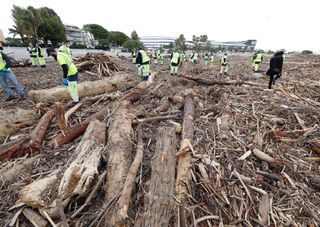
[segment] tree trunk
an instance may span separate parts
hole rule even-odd
[[[93,96],[114,91],[114,90],[119,88],[124,87],[131,82],[135,81],[129,78],[132,76],[125,74],[120,74],[115,76],[106,78],[102,80],[94,81],[83,82],[78,84],[78,89],[79,97]],[[61,87],[55,87],[50,89],[34,90],[29,91],[28,96],[31,99],[35,102],[53,103],[54,102],[66,100],[70,100],[71,98],[66,87],[59,86]]]
[[[107,202],[120,193],[122,189],[130,167],[132,160],[132,153],[133,147],[132,142],[133,132],[131,120],[130,116],[128,115],[127,108],[128,101],[123,101],[116,107],[112,117],[108,134],[107,153],[104,157],[108,156],[107,165],[107,174],[106,195]],[[115,221],[114,217],[111,219],[107,214],[105,221],[109,224],[114,225]]]
[[[7,159],[11,159],[13,155],[23,154],[27,152],[31,152],[35,150],[41,150],[43,149],[42,144],[42,142],[49,124],[55,115],[56,111],[56,108],[53,109],[48,111],[44,114],[31,134],[15,141],[10,142],[2,145],[0,147],[0,160]]]
[[[60,198],[63,200],[69,197],[76,195],[82,195],[89,191],[93,181],[96,180],[99,175],[98,169],[101,159],[102,151],[104,147],[106,134],[106,124],[101,122],[97,120],[92,120],[89,125],[81,141],[75,150],[76,158],[66,170],[61,180],[58,193]]]
[[[18,108],[16,109],[4,110],[0,110],[0,142],[4,141],[6,137],[19,131],[19,130],[32,125],[38,120],[37,110],[26,110]]]
[[[190,169],[189,171],[192,158],[191,154],[187,153],[186,155],[180,158],[178,162],[177,173],[176,183],[175,188],[177,200],[180,202],[179,213],[181,216],[180,220],[186,221],[184,205],[187,203],[187,198],[188,190],[187,185],[191,177]],[[195,108],[193,99],[189,96],[185,97],[184,112],[184,116],[183,125],[182,138],[180,146],[180,150],[186,149],[193,143],[194,129],[194,116]],[[185,226],[185,224],[181,223],[182,226]]]
[[[156,146],[155,150],[155,154],[153,158],[151,179],[150,183],[150,187],[148,195],[149,201],[146,211],[144,215],[144,226],[149,227],[158,226],[165,227],[169,225],[170,218],[171,214],[174,204],[174,195],[175,173],[175,163],[176,141],[175,128],[162,127],[158,130]]]
[[[127,225],[126,221],[127,217],[127,213],[129,208],[130,200],[133,188],[135,183],[136,177],[138,171],[143,158],[143,146],[144,146],[142,138],[141,131],[138,131],[138,137],[136,153],[135,158],[131,166],[124,185],[121,195],[118,201],[118,210],[116,214],[116,222],[115,226],[118,227],[126,227]]]

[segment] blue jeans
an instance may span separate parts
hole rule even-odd
[[[10,71],[6,72],[0,72],[0,82],[2,86],[5,90],[8,97],[14,97],[14,94],[7,82],[8,79],[11,83],[12,83],[15,88],[16,92],[18,93],[20,97],[24,97],[25,95],[19,83],[18,82],[14,73]]]

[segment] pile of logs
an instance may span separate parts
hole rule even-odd
[[[307,88],[300,86],[299,90],[279,85],[270,92],[257,76],[253,78],[212,79],[212,74],[200,67],[201,75],[183,72],[176,77],[170,76],[168,71],[153,71],[149,81],[132,80],[130,88],[116,91],[110,90],[111,94],[95,93],[90,97],[83,98],[77,105],[56,103],[42,116],[33,131],[15,140],[0,145],[0,212],[0,226],[26,226],[29,222],[36,226],[75,226],[114,226],[118,227],[133,226],[319,226],[320,221],[319,204],[320,179],[319,174],[320,149],[317,92],[319,85],[312,77],[302,80],[310,82]],[[121,74],[111,84],[121,84],[131,76]],[[46,89],[38,97],[60,92],[50,92]],[[301,89],[306,89],[308,96],[302,97]],[[8,124],[22,124],[14,119]],[[85,89],[98,90],[93,85]],[[111,81],[112,77],[96,82]],[[6,163],[5,159],[16,159]]]
[[[119,66],[114,62],[112,61],[110,57],[103,53],[95,53],[89,52],[83,56],[74,60],[77,67],[80,72],[85,72],[91,75],[97,76],[101,78],[102,77],[108,77],[119,71],[123,71],[124,69],[123,67]]]

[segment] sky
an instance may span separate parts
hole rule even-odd
[[[73,0],[0,0],[1,15],[0,27],[8,37],[8,28],[12,27],[14,23],[11,17],[11,11],[13,4],[23,7],[32,6],[36,8],[45,6],[53,9],[60,17],[63,23],[81,27],[85,24],[95,23],[101,25],[110,31],[121,31],[130,36],[132,31],[136,30],[139,36],[168,36],[177,37],[182,33],[187,40],[191,40],[193,35],[199,36],[206,34],[210,40],[223,41],[240,41],[250,39],[257,39],[257,49],[276,50],[283,48],[289,51],[311,50],[320,53],[320,33],[318,25],[320,21],[320,0],[314,0],[228,0],[139,0],[91,0],[87,1]]]

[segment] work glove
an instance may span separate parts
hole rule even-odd
[[[68,86],[68,81],[65,77],[63,80],[63,84],[64,86]]]
[[[4,67],[1,71],[2,72],[8,72],[9,70],[8,69]]]

